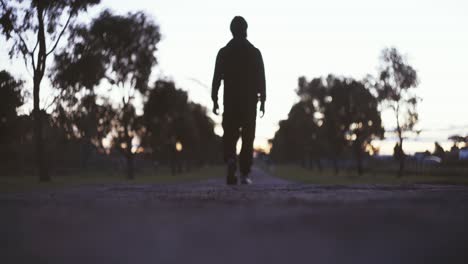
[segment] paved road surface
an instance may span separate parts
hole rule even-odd
[[[67,263],[236,263],[464,263],[468,263],[468,187],[423,185],[397,186],[363,185],[345,186],[301,185],[274,178],[255,168],[253,174],[255,185],[228,187],[220,180],[172,185],[112,185],[90,186],[58,191],[0,195],[0,263]]]

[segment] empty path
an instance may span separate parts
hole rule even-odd
[[[254,186],[225,186],[222,178],[196,183],[153,185],[98,185],[59,190],[11,194],[0,194],[0,263],[139,263],[344,263],[468,263],[468,187],[458,186],[410,185],[406,186],[364,185],[343,186],[305,185],[277,179],[258,169],[253,169]]]

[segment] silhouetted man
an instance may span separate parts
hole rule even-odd
[[[247,39],[247,23],[244,18],[237,16],[232,20],[230,27],[233,38],[225,47],[221,48],[217,56],[212,86],[213,113],[218,114],[219,109],[218,102],[218,92],[222,79],[224,82],[224,109],[222,126],[224,130],[223,140],[224,154],[224,159],[227,164],[227,184],[237,184],[237,179],[235,175],[237,167],[236,145],[240,135],[242,139],[242,148],[240,154],[239,161],[242,184],[251,184],[251,179],[249,178],[253,157],[253,143],[255,135],[256,112],[257,102],[261,102],[260,109],[263,117],[265,110],[265,100],[266,96],[264,67],[261,52],[250,43]]]

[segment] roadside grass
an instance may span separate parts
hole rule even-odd
[[[395,172],[376,172],[368,171],[359,176],[355,170],[343,170],[336,174],[330,169],[325,169],[321,172],[315,169],[306,169],[296,165],[276,165],[276,166],[265,169],[273,175],[280,178],[291,181],[312,184],[340,185],[363,184],[385,184],[394,185],[417,184],[443,184],[468,185],[468,175],[464,176],[454,176],[450,175],[442,176],[435,176],[423,174],[419,175],[413,174],[407,174],[401,177],[397,177]]]
[[[195,168],[190,171],[172,175],[168,168],[161,168],[156,171],[151,169],[144,169],[136,171],[134,180],[127,180],[123,171],[98,169],[94,170],[77,171],[57,174],[52,176],[51,182],[39,182],[36,175],[28,175],[0,176],[0,193],[23,192],[41,190],[59,189],[87,185],[116,184],[160,184],[186,182],[190,182],[222,177],[224,172],[224,168],[220,166],[206,166],[208,167]]]

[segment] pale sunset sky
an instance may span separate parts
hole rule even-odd
[[[119,13],[142,10],[153,17],[160,26],[163,37],[157,55],[159,62],[154,71],[153,80],[163,77],[173,79],[178,87],[187,91],[192,101],[203,104],[211,110],[210,87],[216,54],[232,37],[228,26],[235,15],[242,15],[249,23],[248,38],[262,52],[265,64],[267,84],[267,101],[265,118],[257,120],[256,146],[265,146],[268,139],[273,137],[280,119],[285,119],[292,105],[298,100],[295,92],[298,76],[305,76],[309,79],[330,74],[360,79],[369,74],[376,74],[381,50],[386,47],[394,46],[407,57],[409,62],[418,72],[420,84],[415,91],[423,100],[419,105],[420,121],[417,127],[423,131],[419,136],[410,138],[405,146],[405,151],[412,153],[416,151],[433,150],[433,141],[439,141],[447,150],[450,146],[447,137],[453,134],[468,134],[468,17],[468,0],[329,0],[325,1],[303,0],[276,1],[272,0],[239,0],[233,1],[211,0],[130,0],[104,0],[79,18],[87,21],[106,8]],[[10,61],[7,54],[7,43],[0,39],[0,69],[6,69],[31,83],[31,79],[21,58]],[[375,144],[381,147],[381,154],[391,154],[395,140],[391,134],[386,134],[387,139]],[[47,105],[52,89],[46,79],[43,83],[42,104]],[[388,112],[384,111],[383,118],[386,130],[394,129],[394,120]],[[215,131],[222,135],[222,129],[218,126]],[[221,121],[220,117],[212,116],[217,123]]]

